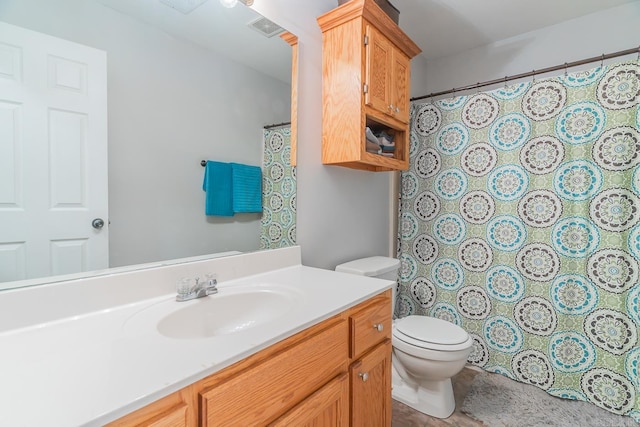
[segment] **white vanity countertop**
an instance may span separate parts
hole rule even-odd
[[[163,306],[194,304],[198,300],[181,303],[171,302],[176,294],[166,294],[80,315],[6,331],[0,333],[0,425],[23,426],[55,426],[100,425],[116,419],[184,387],[260,350],[390,288],[393,282],[297,265],[247,277],[219,282],[220,293],[206,298],[215,298],[233,287],[260,284],[267,286],[271,284],[296,288],[296,305],[287,314],[267,324],[255,326],[240,332],[208,338],[188,339],[173,339],[161,335],[154,326],[140,327],[140,314],[151,313]]]

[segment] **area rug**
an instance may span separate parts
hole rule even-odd
[[[587,402],[557,398],[536,387],[520,383],[498,374],[483,372],[474,377],[473,381],[461,407],[462,412],[490,427],[625,427],[640,427],[632,418],[616,415]]]

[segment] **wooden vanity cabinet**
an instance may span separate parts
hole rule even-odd
[[[412,42],[373,0],[350,0],[337,8],[319,17],[318,21],[323,34],[323,122],[322,163],[375,171],[407,170],[409,160],[409,115],[410,59],[420,53],[419,47]],[[396,149],[392,157],[366,152],[365,127],[369,127],[375,132],[383,130],[394,138]]]
[[[391,344],[389,339],[391,327],[391,291],[386,291],[356,306],[265,349],[181,390],[113,422],[110,426],[138,426],[171,427],[194,426],[316,426],[320,427],[353,426],[391,426]]]

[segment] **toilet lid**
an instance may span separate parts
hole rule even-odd
[[[464,343],[470,338],[465,330],[454,324],[437,318],[422,316],[412,315],[399,320],[395,324],[395,331],[399,338],[407,337],[413,340],[429,344],[434,344],[438,346],[453,346]]]

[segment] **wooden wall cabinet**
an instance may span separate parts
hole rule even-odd
[[[211,426],[307,426],[329,427],[348,426],[391,426],[391,291],[389,290],[255,354],[183,389],[111,423],[111,427],[147,426],[162,427]]]
[[[380,8],[373,0],[350,0],[337,8],[319,17],[318,21],[323,34],[323,120],[322,163],[375,171],[407,170],[409,161],[409,114],[410,60],[421,51]],[[393,157],[367,152],[365,132],[367,126],[375,132],[383,130],[394,138],[396,147]]]

